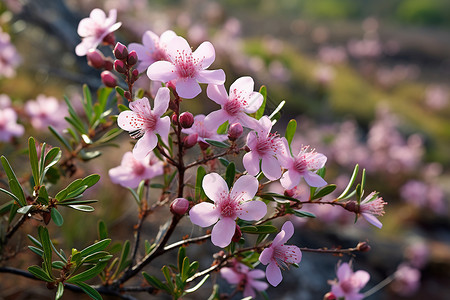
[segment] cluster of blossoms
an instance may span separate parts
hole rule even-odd
[[[231,84],[228,93],[225,87],[225,74],[223,70],[207,70],[215,60],[215,50],[211,42],[202,42],[194,52],[186,40],[172,31],[166,31],[160,37],[147,30],[142,39],[142,44],[132,43],[127,47],[119,43],[115,45],[113,53],[116,59],[112,65],[117,72],[124,75],[129,89],[123,93],[128,102],[130,110],[122,111],[117,118],[118,126],[129,133],[137,141],[132,151],[125,154],[119,167],[111,169],[109,174],[113,182],[133,189],[143,180],[148,180],[163,173],[164,162],[157,160],[152,151],[156,149],[164,155],[164,147],[168,145],[171,128],[178,137],[179,151],[190,148],[198,142],[203,151],[213,142],[222,142],[228,138],[236,151],[247,150],[242,162],[247,174],[239,176],[232,186],[217,173],[211,173],[204,176],[202,182],[203,190],[209,200],[198,203],[191,207],[186,199],[177,198],[171,207],[172,212],[179,215],[188,214],[192,223],[201,227],[212,227],[211,240],[214,245],[224,248],[241,239],[240,222],[260,221],[266,216],[268,209],[266,202],[256,199],[261,186],[258,180],[263,174],[269,181],[279,181],[285,190],[291,190],[299,186],[302,176],[310,187],[318,188],[326,186],[327,182],[316,172],[325,166],[327,157],[305,145],[293,156],[290,144],[286,138],[271,132],[274,122],[267,116],[255,117],[265,99],[261,93],[254,91],[254,80],[248,76],[241,77]],[[82,20],[77,31],[84,38],[75,52],[80,56],[85,55],[92,66],[105,69],[101,76],[106,86],[117,86],[117,79],[110,73],[112,69],[110,60],[102,56],[96,48],[102,42],[110,43],[114,40],[113,33],[121,24],[116,22],[116,11],[111,11],[108,19],[102,11],[95,9],[88,18]],[[302,253],[296,245],[284,245],[294,234],[294,225],[288,220],[270,244],[265,246],[259,257],[260,263],[267,265],[266,278],[271,285],[276,286],[282,281],[281,269],[285,269],[290,265],[301,261]],[[236,260],[233,268],[222,269],[222,274],[231,283],[244,285],[244,295],[253,296],[256,290],[266,289],[265,284],[256,280],[262,277],[262,270],[250,271]],[[181,98],[190,99],[197,97],[202,91],[200,83],[207,84],[206,95],[221,107],[207,115],[198,115],[194,117],[190,112],[179,112]],[[348,202],[355,207],[346,209],[361,215],[378,228],[381,224],[375,217],[383,214],[384,201],[373,193],[360,203]],[[159,86],[152,105],[147,97],[134,99],[132,87],[139,74],[144,74]],[[244,131],[243,127],[249,130],[245,147],[238,149],[235,141]],[[218,134],[218,129],[227,121],[229,126],[228,136]],[[168,109],[172,110],[172,116],[168,117]],[[174,162],[173,158],[167,157],[169,162]],[[181,140],[181,134],[187,135]]]
[[[15,69],[21,62],[21,58],[17,52],[17,51],[13,44],[11,44],[10,37],[7,33],[3,32],[0,28],[0,77],[13,77],[16,73]]]

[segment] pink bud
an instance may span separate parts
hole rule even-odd
[[[328,293],[324,295],[323,300],[335,300],[337,299],[335,295],[331,292],[328,292]]]
[[[198,134],[196,133],[192,134],[191,134],[185,137],[183,141],[183,144],[186,149],[193,147],[197,142],[198,138]]]
[[[125,91],[124,93],[124,97],[129,101],[133,100],[132,99],[131,94],[129,91]]]
[[[192,114],[193,113],[187,112],[183,112],[182,114],[181,112],[179,119],[181,127],[186,129],[192,127],[192,126],[194,122],[194,118]]]
[[[108,58],[105,58],[104,63],[103,69],[104,67],[104,69],[109,71],[113,70],[113,64],[114,64],[112,59],[110,57],[106,57]]]
[[[356,201],[350,201],[344,204],[346,205],[342,206],[347,210],[351,212],[358,213],[359,213],[360,209],[360,207],[357,203]]]
[[[175,198],[177,199],[173,200],[170,206],[170,211],[174,214],[179,215],[183,215],[188,211],[189,207],[189,202],[187,199],[183,198]]]
[[[129,66],[133,66],[137,63],[138,59],[136,51],[132,50],[134,51],[129,52],[128,56],[127,57],[127,61]]]
[[[209,144],[202,141],[199,141],[199,145],[201,149],[202,150],[204,151],[209,148],[210,145]]]
[[[111,45],[111,46],[115,44],[115,36],[113,32],[110,33],[104,37],[102,43],[103,41],[103,44],[107,45]]]
[[[243,128],[241,124],[239,123],[234,123],[230,125],[228,132],[228,136],[229,140],[234,141],[238,139],[241,136],[243,132]]]
[[[173,113],[171,117],[172,122],[174,125],[178,125],[178,115],[175,113]]]
[[[97,69],[101,69],[103,68],[105,63],[103,54],[98,50],[96,49],[89,49],[86,56],[87,57],[88,65],[92,67]]]
[[[118,60],[118,59],[114,61],[114,69],[119,73],[126,74],[127,72],[127,70],[125,64],[122,60]]]
[[[117,80],[116,76],[109,71],[103,71],[101,74],[101,79],[103,83],[106,87],[112,87],[112,88],[117,86]]]
[[[128,50],[126,46],[119,42],[115,45],[113,52],[114,55],[117,59],[122,60],[126,60],[128,56]]]
[[[139,71],[136,69],[135,68],[132,72],[132,82],[134,82],[138,79],[139,75]]]
[[[366,252],[371,250],[371,249],[370,245],[366,242],[359,242],[356,248],[360,251],[362,252]]]

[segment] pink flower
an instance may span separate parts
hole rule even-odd
[[[247,145],[251,151],[245,154],[243,158],[243,164],[248,173],[253,176],[256,176],[260,170],[260,161],[262,161],[261,166],[262,171],[269,180],[275,180],[281,177],[282,173],[281,164],[277,157],[283,157],[287,155],[287,150],[283,141],[278,135],[270,133],[273,124],[267,116],[263,116],[259,121],[259,127],[257,132],[253,131],[248,134],[247,139]]]
[[[281,231],[276,236],[272,243],[268,248],[264,249],[259,258],[259,261],[266,266],[268,264],[266,271],[266,278],[271,285],[275,287],[282,281],[281,269],[287,269],[290,264],[301,262],[302,254],[299,248],[294,245],[284,245],[292,236],[294,232],[294,225],[289,221],[284,223]]]
[[[411,267],[404,263],[401,263],[398,267],[395,273],[395,278],[392,284],[393,290],[400,295],[405,296],[410,296],[414,294],[418,289],[420,285],[421,272],[417,269]]]
[[[123,156],[120,166],[110,169],[108,173],[113,183],[123,185],[121,186],[132,188],[136,188],[142,180],[147,180],[157,176],[163,174],[164,162],[160,161],[152,152],[143,159],[136,159],[132,153],[133,152],[126,152]]]
[[[129,44],[128,49],[136,51],[138,58],[138,64],[137,68],[140,73],[147,69],[150,65],[157,61],[163,60],[163,61],[167,60],[167,55],[166,51],[168,42],[174,37],[176,36],[175,32],[168,30],[162,33],[160,37],[151,31],[146,31],[142,38],[142,44],[134,43]]]
[[[202,185],[205,193],[214,203],[203,202],[196,205],[190,210],[190,216],[192,223],[202,227],[207,227],[217,223],[213,228],[211,238],[213,244],[219,247],[225,247],[229,245],[236,229],[236,225],[235,220],[239,217],[240,219],[248,221],[261,219],[267,213],[267,207],[265,203],[259,200],[251,201],[258,190],[259,184],[255,177],[248,175],[241,176],[235,183],[230,192],[224,179],[217,173],[206,174],[203,180]]]
[[[351,266],[347,263],[343,263],[339,265],[337,272],[337,281],[332,282],[332,293],[338,298],[342,297],[346,300],[360,300],[364,298],[364,295],[358,292],[367,284],[370,278],[369,273],[365,271],[361,270],[353,272]]]
[[[24,131],[24,127],[17,123],[17,115],[15,111],[11,108],[2,108],[0,111],[0,141],[9,142],[13,136],[19,136],[23,135]]]
[[[291,189],[299,184],[302,176],[304,177],[308,185],[314,187],[321,187],[327,184],[325,180],[314,172],[324,166],[328,157],[320,153],[317,153],[313,150],[308,152],[309,146],[306,146],[301,149],[299,153],[296,157],[287,156],[285,161],[284,166],[288,171],[284,173],[280,181],[282,185],[285,189]],[[288,148],[287,144],[285,147]]]
[[[243,297],[251,297],[255,298],[256,296],[255,290],[259,291],[263,291],[268,288],[268,284],[264,282],[257,280],[265,277],[264,271],[258,269],[250,270],[250,268],[243,264],[236,261],[232,267],[225,267],[220,270],[221,276],[230,284],[235,284],[242,288],[243,288]]]
[[[254,129],[258,129],[258,124],[255,119],[247,115],[247,113],[253,113],[257,111],[263,102],[263,96],[258,92],[254,92],[254,82],[252,78],[248,76],[245,76],[237,79],[230,87],[230,93],[228,95],[223,84],[221,85],[209,84],[207,90],[207,94],[209,98],[221,106],[221,109],[213,112],[208,115],[205,120],[206,127],[218,128],[223,123],[228,120],[230,124],[239,123],[246,127]]]
[[[91,11],[89,18],[85,18],[80,21],[77,32],[82,39],[81,43],[76,46],[75,51],[78,56],[82,56],[86,55],[88,50],[94,49],[111,33],[117,30],[121,26],[121,22],[116,23],[117,11],[113,9],[109,11],[109,15],[107,18],[105,12],[100,9],[96,8]]]
[[[193,52],[185,39],[177,35],[167,43],[167,61],[158,61],[154,63],[148,68],[147,73],[148,77],[152,80],[164,82],[174,81],[176,87],[176,91],[180,97],[191,99],[198,95],[201,91],[200,83],[223,84],[225,80],[225,74],[223,70],[206,70],[213,62],[215,58],[215,51],[213,45],[209,42],[204,42]]]
[[[0,76],[8,77],[9,78],[15,76],[16,72],[15,70],[22,60],[15,47],[10,41],[10,36],[6,33],[2,32],[0,27]]]
[[[124,111],[120,113],[117,120],[118,126],[124,130],[129,131],[132,138],[139,139],[136,144],[133,150],[133,154],[136,159],[142,159],[150,153],[156,146],[158,141],[156,133],[160,135],[163,141],[167,139],[170,128],[170,120],[168,116],[160,118],[166,111],[168,107],[170,99],[170,90],[165,87],[161,87],[158,91],[154,101],[154,108],[152,111],[149,101],[146,97],[134,101],[129,104],[131,111]]]
[[[384,207],[387,203],[383,201],[382,197],[378,197],[378,193],[372,191],[365,199],[361,201],[359,210],[361,214],[368,222],[377,227],[380,228],[382,227],[382,223],[375,217],[384,215]]]
[[[43,95],[38,95],[36,100],[30,100],[26,102],[25,107],[25,111],[27,115],[31,118],[31,122],[32,126],[36,129],[45,129],[49,126],[54,127],[57,131],[61,131],[66,128],[66,122],[64,117],[68,115],[66,105],[59,102],[56,98]]]
[[[217,133],[217,129],[213,129],[205,126],[204,122],[205,116],[206,115],[201,114],[194,116],[194,123],[191,128],[186,129],[182,129],[182,132],[186,134],[198,134],[198,141],[208,143],[204,140],[207,139],[218,141],[223,141],[227,139],[227,135],[220,135]]]

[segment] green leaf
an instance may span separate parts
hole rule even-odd
[[[80,156],[81,157],[83,161],[88,161],[94,159],[98,157],[102,154],[101,151],[96,150],[94,151],[87,152],[83,150],[79,152]]]
[[[228,130],[229,122],[227,121],[225,122],[218,127],[217,132],[219,134],[226,134]]]
[[[43,257],[44,253],[45,252],[41,249],[33,246],[28,246],[28,247],[31,251],[35,253],[41,257]]]
[[[224,142],[214,141],[216,140],[205,139],[205,143],[206,142],[211,145],[216,147],[223,148],[229,148],[230,146],[230,145]]]
[[[130,261],[128,260],[127,259],[129,254],[130,248],[130,244],[129,240],[126,240],[123,245],[121,255],[118,266],[117,273],[119,273],[122,271],[129,265]]]
[[[364,193],[365,181],[366,183],[366,174],[365,167],[362,172],[361,183],[361,189]]]
[[[39,186],[39,181],[40,177],[39,170],[39,161],[37,156],[36,143],[33,137],[29,137],[28,143],[29,157],[32,171],[32,175],[34,180],[35,186]],[[42,154],[40,155],[43,155],[43,151]]]
[[[211,294],[207,300],[220,300],[219,286],[218,284],[214,284],[212,293]]]
[[[11,191],[16,197],[18,201],[19,206],[25,206],[26,202],[22,187],[21,187],[17,178],[8,161],[5,156],[1,156],[0,158],[1,162],[2,165],[8,178],[9,184]]]
[[[119,104],[118,106],[118,110],[121,112],[125,111],[130,110],[128,107],[122,104]]]
[[[223,166],[228,167],[228,166],[230,163],[231,162],[226,159],[222,157],[220,157],[218,158],[220,162]]]
[[[275,226],[271,225],[259,225],[257,226],[246,226],[240,227],[241,231],[242,232],[254,234],[265,234],[277,232],[278,230]]]
[[[83,291],[93,299],[96,300],[102,300],[100,293],[93,288],[87,284],[83,282],[74,282],[72,283],[80,287]]]
[[[226,170],[225,179],[226,182],[229,188],[230,190],[234,182],[236,171],[235,165],[232,161],[228,166]]]
[[[73,150],[68,141],[55,130],[52,126],[48,126],[48,127],[50,131],[64,146],[67,150],[71,151]]]
[[[82,200],[75,199],[71,200],[65,200],[65,201],[58,204],[59,205],[65,206],[74,205],[83,205],[90,204],[98,202],[99,201],[94,199],[86,200]]]
[[[292,210],[292,212],[295,216],[300,217],[316,218],[317,217],[313,214],[309,212],[297,210]]]
[[[296,120],[292,119],[291,119],[288,124],[286,129],[285,136],[285,137],[288,142],[289,147],[291,150],[291,143],[296,132],[297,124]]]
[[[166,280],[166,283],[169,288],[170,291],[173,291],[175,287],[174,286],[169,268],[166,265],[162,267],[162,271],[164,276]]]
[[[49,199],[49,196],[45,186],[43,185],[42,185],[39,190],[39,194],[37,200],[40,204],[47,205],[49,204],[48,197]]]
[[[273,198],[278,198],[287,200],[292,201],[298,202],[301,200],[291,197],[280,194],[269,192],[268,192],[261,195],[260,196],[261,198],[266,199],[272,201],[273,201]]]
[[[198,270],[199,266],[199,262],[197,261],[192,262],[189,266],[189,274],[188,272],[189,277],[195,274],[195,272]]]
[[[168,293],[170,293],[170,289],[163,283],[157,278],[154,276],[150,275],[145,272],[141,273],[143,274],[144,278],[150,285],[159,290],[163,290],[167,292]]]
[[[54,223],[58,226],[62,226],[62,225],[64,222],[64,220],[62,216],[59,211],[55,208],[52,208],[51,211],[51,217]]]
[[[277,113],[282,109],[286,102],[287,101],[282,100],[284,101],[281,101],[279,105],[277,107],[271,114],[269,117],[269,119],[273,120]]]
[[[76,112],[73,108],[69,99],[65,96],[64,99],[67,105],[70,117],[65,117],[66,121],[70,123],[79,133],[83,134],[87,134],[87,131],[85,126],[80,118]]]
[[[29,211],[34,205],[27,205],[22,207],[21,206],[18,210],[17,208],[17,213],[24,214],[28,213]]]
[[[43,143],[42,143],[39,161],[38,165],[39,167],[39,174],[40,174],[39,183],[41,186],[41,182],[40,179],[44,177],[42,173],[43,173],[45,164],[45,160],[46,154],[45,156],[46,150],[46,148],[47,146],[45,142]]]
[[[126,188],[131,192],[131,193],[138,206],[139,207],[140,207],[141,201],[140,197],[139,196],[134,189],[133,189],[129,187]]]
[[[354,169],[350,180],[346,188],[345,189],[337,199],[344,199],[350,192],[350,190],[356,179],[359,170],[359,166],[360,165],[356,164]]]
[[[82,185],[76,189],[71,191],[67,194],[66,199],[71,199],[76,198],[82,194],[88,187],[87,185]]]
[[[266,86],[262,85],[259,91],[259,93],[263,96],[263,100],[262,104],[255,114],[255,119],[259,120],[264,114],[266,104],[267,96],[267,90]]]
[[[206,171],[203,166],[199,166],[197,170],[196,184],[195,191],[195,201],[198,202],[202,199],[206,198],[206,196],[203,190],[202,185],[203,179],[206,174]]]
[[[125,92],[124,89],[120,88],[122,87],[116,86],[115,89],[118,94],[124,98],[125,98],[124,93]]]
[[[209,277],[211,275],[207,274],[206,276],[202,278],[202,279],[198,284],[193,287],[184,291],[187,293],[192,293],[198,290],[206,281]]]
[[[111,239],[107,238],[109,239],[104,239],[95,243],[94,244],[87,247],[80,252],[82,257],[84,257],[99,251],[102,251],[110,244],[111,240]]]
[[[80,282],[88,280],[96,276],[101,272],[103,271],[106,266],[108,262],[104,261],[105,262],[100,262],[91,268],[85,271],[75,275],[69,278],[66,282],[75,284],[78,282]]]
[[[28,271],[34,276],[39,279],[43,280],[47,282],[52,282],[54,281],[41,267],[33,265],[33,266],[28,267]]]
[[[180,273],[182,273],[184,261],[184,259],[186,256],[186,252],[185,247],[180,247],[178,253],[178,269]]]
[[[11,208],[14,204],[14,200],[11,200],[7,202],[0,206],[0,215],[1,215],[5,214],[11,210]]]
[[[319,190],[310,200],[320,199],[321,198],[325,196],[330,194],[331,193],[336,189],[336,185],[332,184],[328,185]]]
[[[114,139],[120,135],[123,131],[122,129],[118,128],[113,128],[107,132],[101,137],[96,141],[96,144],[106,143]]]
[[[104,251],[100,251],[95,253],[94,253],[87,256],[82,259],[81,264],[88,263],[95,263],[102,262],[110,260],[113,256],[108,253],[110,252]]]
[[[76,210],[82,211],[85,212],[91,212],[95,210],[92,206],[84,205],[67,205],[70,207]]]
[[[183,262],[182,260],[181,268],[179,268],[181,276],[182,283],[183,282],[185,282],[189,277],[189,271],[190,261],[188,257],[184,257]]]
[[[66,264],[64,262],[60,261],[53,261],[52,264],[52,268],[61,270],[62,269],[64,268]]]
[[[44,253],[43,259],[44,261],[43,265],[48,274],[52,277],[51,273],[52,251],[51,243],[49,235],[47,228],[43,227],[44,226],[39,226],[38,231],[39,239],[42,245],[42,246]]]
[[[86,116],[87,117],[90,124],[91,124],[92,120],[92,106],[93,108],[92,102],[92,98],[91,93],[87,85],[85,83],[83,86],[83,93],[84,99],[83,104]]]
[[[34,244],[40,248],[42,248],[42,244],[39,240],[28,234],[27,236],[33,244]]]
[[[56,294],[55,299],[56,300],[58,300],[62,298],[64,291],[64,285],[61,281],[60,283],[59,281]]]
[[[19,198],[18,200],[17,196],[10,192],[2,188],[0,188],[0,192],[2,192],[6,194],[12,198],[18,203],[20,203]]]
[[[98,223],[98,235],[100,240],[106,239],[108,236],[107,228],[105,222],[101,220],[99,220]]]

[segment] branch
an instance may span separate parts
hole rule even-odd
[[[211,234],[209,234],[202,236],[183,240],[172,244],[168,246],[164,247],[164,252],[166,252],[184,245],[188,245],[193,243],[197,243],[208,239],[210,238]]]

